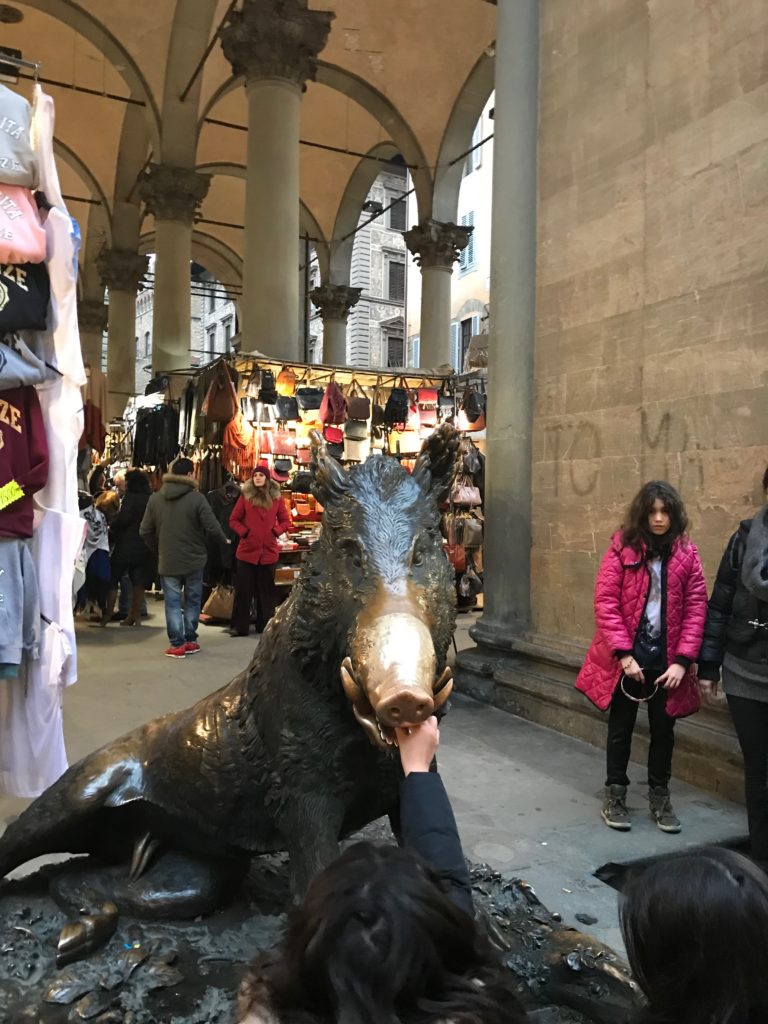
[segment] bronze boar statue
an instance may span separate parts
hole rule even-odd
[[[336,856],[340,839],[386,814],[397,830],[399,761],[391,752],[395,725],[424,720],[443,705],[453,687],[446,657],[455,622],[454,576],[446,557],[439,528],[439,505],[446,499],[455,477],[459,438],[453,428],[444,425],[425,443],[410,476],[395,459],[379,455],[346,472],[316,439],[314,451],[315,493],[325,509],[320,539],[306,559],[300,579],[268,625],[248,667],[229,684],[185,710],[159,717],[82,759],[25,810],[0,838],[0,877],[34,857],[55,852],[88,853],[114,865],[108,896],[133,913],[182,918],[211,912],[243,875],[253,855],[277,851],[289,852],[293,893],[302,892],[310,878]]]

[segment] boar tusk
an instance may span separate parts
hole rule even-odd
[[[351,660],[348,656],[342,663],[340,669],[340,675],[345,694],[352,704],[359,702],[364,695],[362,691],[354,677],[354,672]]]
[[[453,679],[452,670],[448,665],[433,685],[433,694],[439,693],[445,685]]]
[[[439,710],[447,700],[453,689],[453,677],[451,667],[446,667],[441,675],[434,685],[433,691],[434,711]]]

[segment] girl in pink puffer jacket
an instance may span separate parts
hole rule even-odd
[[[631,742],[639,703],[647,703],[650,732],[648,777],[650,812],[661,831],[679,833],[681,825],[671,806],[669,791],[675,719],[695,713],[699,706],[698,682],[693,663],[698,659],[707,608],[707,589],[697,548],[686,536],[687,518],[680,496],[667,482],[652,481],[644,485],[631,504],[622,530],[614,535],[598,572],[595,595],[596,633],[575,684],[601,710],[609,709],[607,748],[607,774],[602,816],[608,827],[623,830],[631,828],[626,799]]]

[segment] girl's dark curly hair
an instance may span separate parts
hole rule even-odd
[[[688,520],[684,505],[677,491],[668,482],[656,480],[645,483],[634,498],[627,511],[622,529],[622,543],[640,552],[644,545],[649,554],[662,555],[668,554],[676,540],[685,536],[688,525]],[[648,520],[654,504],[657,499],[661,500],[670,518],[670,529],[661,537],[654,535],[650,530]]]
[[[240,1020],[277,1018],[282,1024],[423,1024],[449,1020],[458,1024],[524,1024],[526,1017],[516,997],[512,975],[503,970],[472,919],[448,898],[439,878],[422,858],[409,849],[360,843],[350,848],[311,882],[303,904],[292,914],[280,949],[259,958],[241,986],[239,998]]]

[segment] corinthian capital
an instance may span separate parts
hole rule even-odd
[[[359,300],[362,293],[362,288],[351,287],[331,284],[322,284],[312,290],[309,294],[311,301],[320,311],[323,320],[329,319],[346,320],[351,309]]]
[[[180,221],[191,225],[200,205],[206,196],[210,187],[211,175],[199,173],[191,169],[151,163],[139,183],[139,194],[146,206],[147,212],[153,215],[156,220]]]
[[[109,249],[103,249],[97,259],[97,268],[103,285],[111,291],[121,291],[136,292],[148,269],[148,257],[129,250]]]
[[[414,256],[420,267],[442,267],[452,270],[453,264],[458,260],[460,253],[468,244],[473,228],[468,226],[460,226],[453,223],[443,223],[430,219],[426,219],[416,226],[405,232],[403,236],[408,249]]]
[[[235,75],[243,75],[248,82],[262,79],[285,79],[305,88],[307,80],[316,78],[317,56],[326,44],[334,12],[328,11],[308,10],[308,0],[244,0],[243,10],[231,13],[220,34],[224,55],[231,64]]]
[[[82,332],[102,332],[106,329],[108,320],[108,308],[102,300],[80,300],[77,305],[77,314],[78,326]]]

